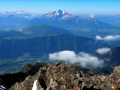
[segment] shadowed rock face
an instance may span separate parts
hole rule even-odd
[[[62,89],[60,90],[66,90],[68,88],[72,89],[73,87],[74,89],[74,83],[78,81],[79,77],[83,77],[83,75],[81,71],[79,71],[74,67],[70,65],[66,64],[58,63],[54,63],[56,64],[50,64],[40,68],[38,72],[33,76],[29,76],[22,82],[14,84],[10,89],[11,90],[20,90],[24,88],[24,90],[31,90],[31,89],[33,86],[34,81],[37,80],[37,84],[38,90],[44,89],[43,90],[49,89],[47,90],[51,89],[56,90]]]
[[[86,76],[82,73],[81,69],[79,69],[71,65],[67,64],[59,63],[54,63],[56,64],[51,64],[45,65],[41,67],[39,67],[39,69],[37,73],[30,75],[30,73],[28,74],[24,80],[17,82],[13,84],[12,85],[9,89],[10,90],[32,90],[33,86],[34,86],[34,82],[36,82],[35,85],[36,83],[37,90],[68,90],[120,90],[120,70],[118,68],[114,68],[118,70],[116,70],[110,75],[97,75],[89,77],[84,77]],[[24,73],[27,71],[26,69]],[[22,71],[24,71],[23,68]],[[8,78],[7,78],[8,80],[10,79]],[[26,68],[25,66],[24,68]],[[17,78],[17,75],[16,76]]]
[[[9,88],[17,82],[21,82],[24,81],[27,76],[31,75],[32,76],[38,72],[39,68],[43,67],[43,66],[47,64],[41,63],[37,63],[33,65],[29,64],[28,64],[21,69],[20,72],[12,74],[10,74],[0,75],[0,85],[2,85],[6,87],[7,88]]]

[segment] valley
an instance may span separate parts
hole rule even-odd
[[[118,38],[120,32],[118,27],[111,24],[102,22],[96,19],[96,17],[86,16],[88,17],[84,18],[70,14],[69,13],[62,10],[57,10],[59,11],[55,11],[39,16],[32,17],[32,15],[23,11],[19,11],[22,13],[20,14],[15,14],[18,12],[7,12],[5,17],[1,15],[1,20],[5,20],[0,22],[3,24],[5,23],[9,26],[9,30],[6,29],[1,27],[0,34],[0,64],[1,70],[0,74],[17,72],[22,67],[28,63],[44,62],[49,63],[53,63],[54,61],[49,60],[49,54],[51,54],[57,52],[66,51],[64,50],[72,51],[76,53],[79,53],[84,52],[90,54],[103,60],[104,60],[105,64],[103,68],[102,69],[98,68],[98,73],[103,73],[107,72],[108,73],[112,72],[114,66],[119,65],[118,61],[114,61],[120,56],[118,55],[120,50],[115,47],[120,47],[120,39],[106,40],[97,40],[96,37],[99,36],[103,37],[107,37],[107,35],[114,38],[115,36],[113,35],[118,35]],[[100,48],[106,48],[111,48],[111,55],[108,54],[110,53],[104,55],[100,55],[96,53],[96,50]],[[12,23],[14,27],[13,27],[8,23],[12,21],[11,20],[16,22],[16,23]],[[107,58],[109,61],[108,63],[106,60]],[[30,18],[25,18],[26,16]],[[18,23],[22,23],[18,25],[17,23]],[[94,69],[93,67],[93,73],[94,71],[95,67]],[[12,13],[12,15],[10,14],[8,13]],[[116,48],[115,50],[114,52],[114,48]],[[109,64],[111,65],[109,68]]]
[[[0,90],[120,90],[120,1],[118,0],[71,0],[9,0],[1,0],[0,3]]]

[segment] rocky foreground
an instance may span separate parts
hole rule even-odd
[[[33,65],[29,65],[29,64],[24,67],[19,73],[11,74],[4,75],[0,76],[0,84],[1,82],[0,90],[120,90],[120,67],[116,67],[113,73],[109,75],[98,75],[87,77],[84,75],[81,69],[72,65],[60,63],[51,64],[47,64],[39,63],[40,64]]]

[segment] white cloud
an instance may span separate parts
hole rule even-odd
[[[18,57],[17,60],[18,61],[22,61],[31,60],[32,58],[29,53],[24,53],[23,56]]]
[[[102,40],[107,41],[111,41],[120,39],[120,35],[116,35],[114,36],[110,35],[105,37],[104,38],[98,35],[96,36],[96,40]]]
[[[96,67],[102,67],[103,63],[104,63],[103,60],[99,60],[99,58],[91,55],[87,53],[83,52],[81,52],[78,54],[77,54],[73,51],[62,51],[60,52],[49,54],[49,58],[50,60],[54,60],[58,61],[61,60],[66,62],[75,63],[77,62],[80,63],[81,66],[85,68],[90,68],[91,66]]]
[[[102,40],[103,38],[101,36],[97,35],[96,38],[96,40]]]
[[[102,55],[107,53],[110,52],[111,49],[109,48],[100,48],[96,50],[97,53],[102,54]]]

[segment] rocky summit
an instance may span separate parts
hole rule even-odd
[[[0,77],[0,82],[2,82],[2,84],[1,86],[5,88],[1,90],[120,90],[120,67],[115,67],[115,68],[114,72],[109,75],[103,75],[85,76],[87,75],[83,74],[82,69],[79,68],[74,65],[60,63],[48,64],[44,64],[38,63],[40,64],[32,65],[26,65],[19,73],[13,74],[13,77],[11,75],[7,75],[5,80],[5,75],[1,76]],[[12,82],[11,78],[11,76],[13,80]],[[14,84],[11,84],[12,83]]]

